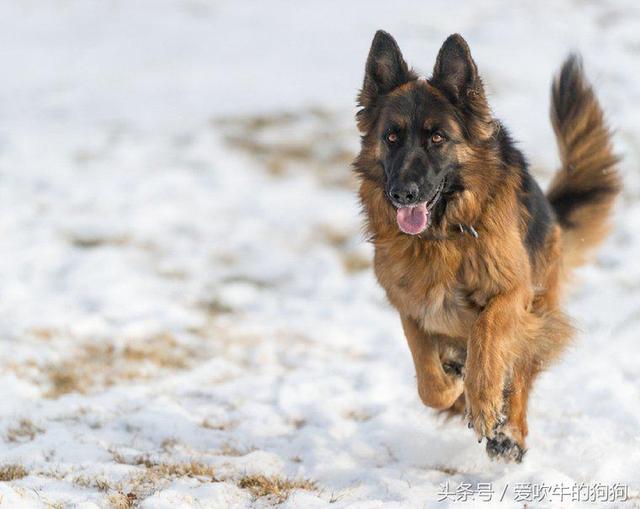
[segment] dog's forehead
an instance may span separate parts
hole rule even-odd
[[[441,92],[425,80],[415,80],[402,85],[388,95],[382,116],[388,121],[402,125],[414,124],[413,125],[428,123],[442,122],[453,112],[450,104]]]

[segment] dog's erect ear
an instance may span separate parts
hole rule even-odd
[[[432,84],[442,90],[455,102],[465,102],[468,92],[481,92],[482,85],[478,75],[477,67],[471,56],[469,48],[465,40],[458,34],[453,34],[446,39],[441,48],[438,55],[431,80]]]
[[[475,138],[486,139],[494,134],[497,127],[494,121],[484,92],[484,88],[475,63],[465,40],[458,34],[453,34],[446,39],[439,52],[430,83],[439,89],[458,107],[467,115],[468,129]]]
[[[381,95],[387,94],[395,88],[415,78],[413,74],[409,69],[394,38],[385,31],[379,30],[374,37],[366,64],[364,83],[358,99],[359,105],[366,108],[375,104],[377,98]]]

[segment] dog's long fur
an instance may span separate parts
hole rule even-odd
[[[585,255],[603,239],[620,182],[603,113],[583,74],[578,57],[568,58],[553,86],[551,115],[558,142],[562,165],[545,196],[528,170],[527,163],[503,125],[492,116],[481,81],[465,40],[457,34],[448,38],[440,51],[430,80],[420,80],[406,64],[393,37],[381,31],[374,37],[359,98],[358,126],[362,134],[362,150],[353,165],[360,181],[359,194],[366,217],[366,230],[375,247],[374,270],[392,305],[398,310],[416,368],[418,391],[423,402],[433,408],[466,414],[479,439],[486,436],[488,454],[519,461],[525,450],[527,400],[535,376],[560,354],[572,337],[573,329],[560,308],[561,290],[569,270],[585,261]],[[451,141],[447,149],[425,146],[421,161],[429,161],[429,152],[446,154],[447,188],[432,212],[433,220],[425,233],[410,236],[399,230],[395,208],[387,190],[392,158],[384,140],[384,130],[391,118],[408,128],[418,122],[440,122],[449,130]],[[432,171],[426,162],[423,171]]]

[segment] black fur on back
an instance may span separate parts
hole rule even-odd
[[[543,249],[547,237],[555,221],[555,215],[551,206],[545,195],[529,171],[527,162],[523,154],[516,146],[508,131],[504,126],[500,125],[497,141],[501,158],[506,167],[515,168],[519,171],[521,178],[521,185],[518,196],[521,203],[529,214],[526,220],[526,234],[524,240],[526,249],[531,256]]]
[[[528,171],[525,168],[522,174],[522,186],[519,198],[530,216],[527,223],[527,231],[525,239],[525,244],[530,255],[536,253],[544,247],[545,241],[555,221],[553,210],[542,190]]]

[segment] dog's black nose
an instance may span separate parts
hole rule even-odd
[[[417,184],[413,182],[406,184],[400,184],[395,186],[391,188],[390,194],[391,198],[398,204],[403,205],[410,205],[418,201],[419,190]]]

